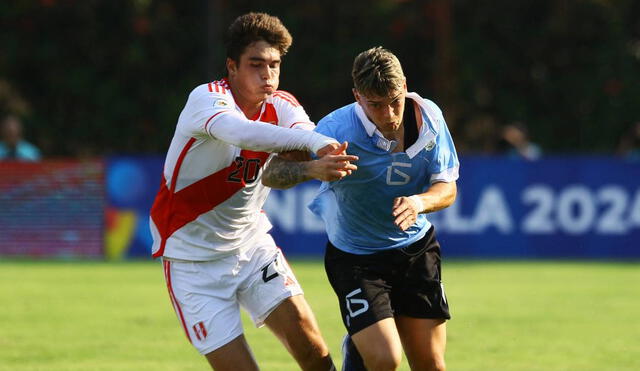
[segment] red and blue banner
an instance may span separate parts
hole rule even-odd
[[[104,214],[105,201],[104,188],[104,163],[98,159],[86,161],[50,161],[34,163],[28,162],[0,162],[0,255],[5,256],[55,258],[103,258]]]
[[[640,163],[613,157],[550,157],[534,162],[495,157],[461,157],[461,174],[458,184],[458,198],[453,206],[430,216],[437,229],[444,256],[465,258],[640,259]],[[40,163],[0,163],[0,256],[76,257],[105,257],[109,259],[150,258],[149,211],[162,179],[163,158],[156,156],[119,156],[100,161],[48,161]],[[274,226],[272,234],[286,254],[320,256],[327,241],[322,221],[309,212],[306,206],[313,198],[319,183],[309,182],[285,191],[273,190],[264,208]]]

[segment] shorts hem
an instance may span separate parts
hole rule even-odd
[[[356,326],[358,327],[350,326],[345,326],[350,336],[352,336],[365,329],[379,322],[388,318],[395,318],[394,314],[390,313],[385,313],[387,314],[381,314],[377,316],[376,315],[376,320],[370,323],[363,326]]]
[[[196,348],[200,354],[204,356],[205,355],[216,350],[229,343],[235,339],[243,334],[242,330],[238,331],[236,331],[237,333],[234,332],[233,334],[224,338],[224,339],[217,342],[215,344],[201,349],[197,347]]]
[[[254,324],[258,328],[264,326],[264,322],[269,315],[276,309],[279,304],[283,302],[287,298],[303,294],[302,290],[297,290],[293,291],[289,291],[281,295],[275,299],[265,306],[265,310],[261,311],[261,314],[253,319]]]

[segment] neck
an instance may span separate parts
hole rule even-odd
[[[263,101],[257,102],[246,101],[239,100],[235,94],[234,96],[236,103],[240,108],[246,117],[250,119],[259,113],[263,105]]]
[[[234,85],[232,79],[228,77],[229,85],[230,89],[233,95],[235,102],[242,111],[246,117],[250,119],[260,112],[261,109],[264,102],[264,100],[255,101],[255,98],[251,98],[244,95],[238,90],[234,89]]]

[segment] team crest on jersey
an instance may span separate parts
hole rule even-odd
[[[230,106],[229,102],[226,102],[228,101],[221,99],[217,99],[213,104],[214,107],[226,107]]]
[[[434,138],[433,140],[426,144],[428,145],[425,146],[425,150],[428,151],[432,150],[435,146],[436,143]]]
[[[208,334],[206,328],[203,323],[204,322],[198,322],[192,327],[196,336],[198,340],[202,341],[206,338]]]

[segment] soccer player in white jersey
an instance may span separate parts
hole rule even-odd
[[[449,206],[455,201],[459,164],[454,145],[441,111],[433,102],[407,91],[406,82],[399,60],[388,50],[378,47],[360,53],[355,59],[352,72],[356,102],[332,112],[319,122],[316,131],[349,142],[349,152],[359,157],[358,170],[348,177],[323,183],[310,209],[324,219],[329,240],[325,255],[325,267],[330,282],[338,298],[343,321],[349,335],[345,338],[343,370],[396,370],[400,365],[403,349],[413,370],[445,370],[446,320],[450,318],[448,305],[441,280],[441,263],[440,246],[426,214]],[[291,163],[276,157],[264,171],[263,183],[273,187],[285,188],[294,184],[296,179],[280,176],[291,172]]]
[[[164,165],[164,179],[151,211],[150,225],[153,237],[153,257],[162,257],[166,282],[173,307],[188,339],[216,370],[257,370],[258,366],[244,337],[239,309],[244,306],[257,326],[267,325],[304,370],[330,370],[335,369],[314,317],[290,268],[268,232],[272,226],[261,209],[269,191],[261,182],[262,167],[269,161],[271,152],[302,150],[314,153],[320,158],[294,170],[304,179],[337,180],[357,169],[352,163],[358,157],[345,155],[346,144],[312,131],[314,125],[296,99],[289,93],[278,90],[281,57],[291,44],[292,38],[278,18],[261,13],[250,13],[239,17],[231,24],[227,36],[227,78],[198,86],[192,91],[180,116]]]

